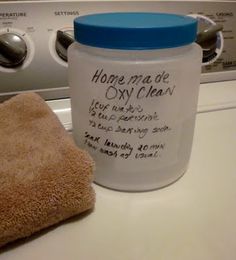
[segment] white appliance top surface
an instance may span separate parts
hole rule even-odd
[[[228,82],[233,86],[228,91],[228,101],[222,102],[222,87],[224,83],[219,84],[214,88],[215,92],[209,91],[214,84],[207,85],[201,88],[199,104],[199,112],[197,117],[193,148],[189,168],[185,175],[175,183],[165,188],[151,192],[135,193],[128,193],[113,191],[94,185],[97,198],[95,209],[92,213],[78,217],[40,233],[26,242],[17,243],[2,250],[0,260],[40,260],[44,259],[59,260],[157,260],[236,260],[236,199],[236,108],[232,108],[236,95],[236,83]],[[215,101],[209,104],[209,100],[214,95]],[[203,92],[209,92],[209,96],[202,95]],[[70,111],[67,107],[65,114]],[[217,111],[216,104],[220,105]],[[224,106],[228,102],[228,107]]]

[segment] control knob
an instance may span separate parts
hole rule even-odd
[[[64,31],[60,30],[58,30],[57,33],[55,46],[57,54],[65,61],[67,62],[67,50],[70,45],[74,42],[73,33],[73,31],[71,30]]]
[[[14,33],[6,33],[0,35],[0,66],[6,67],[9,68],[13,68],[21,65],[24,61],[27,55],[27,46],[23,38],[18,35]]]

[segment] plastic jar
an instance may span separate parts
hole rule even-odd
[[[194,41],[196,37],[197,23],[193,17],[159,13],[107,13],[82,16],[75,19],[74,28],[76,42],[72,44],[68,51],[69,59],[69,83],[71,91],[71,97],[73,132],[76,143],[88,151],[96,161],[95,182],[103,186],[119,190],[134,191],[151,190],[165,186],[177,180],[186,171],[190,156],[193,136],[200,80],[201,61],[202,53],[201,49]]]

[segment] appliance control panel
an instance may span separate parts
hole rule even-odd
[[[65,97],[69,96],[67,76],[67,48],[74,42],[73,27],[73,21],[75,17],[86,14],[104,12],[132,11],[155,12],[164,12],[190,15],[194,17],[198,20],[198,33],[196,41],[202,48],[203,52],[202,69],[202,82],[206,82],[236,79],[236,2],[228,1],[217,2],[197,1],[122,1],[122,3],[118,1],[36,1],[21,2],[0,2],[0,98],[9,95],[24,91],[28,91],[32,90],[40,93],[47,99],[51,99]]]

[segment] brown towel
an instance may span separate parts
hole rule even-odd
[[[93,162],[90,156],[84,151],[78,149],[55,115],[43,100],[37,95],[33,93],[29,93],[16,96],[0,105],[0,246],[16,239],[29,236],[33,233],[42,229],[50,226],[93,207],[95,200],[95,195],[91,185],[92,180]]]

